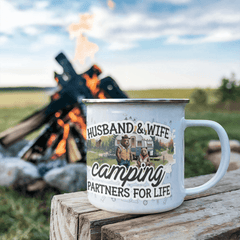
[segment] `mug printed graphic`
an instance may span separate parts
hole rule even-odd
[[[87,132],[88,139],[87,144],[88,151],[87,154],[87,164],[91,174],[88,178],[88,191],[98,194],[121,199],[140,199],[145,200],[166,198],[171,196],[171,188],[170,184],[162,184],[167,173],[171,173],[171,167],[175,162],[174,155],[175,151],[174,142],[174,133],[169,126],[160,123],[140,122],[142,121],[134,122],[130,120],[124,120],[107,123],[103,123],[88,127]]]

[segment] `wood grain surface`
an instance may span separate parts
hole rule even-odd
[[[58,195],[54,196],[52,200],[51,211],[50,236],[50,240],[71,239],[77,240],[118,239],[232,239],[230,240],[240,239],[240,169],[227,173],[221,181],[214,187],[200,194],[186,197],[184,202],[180,207],[168,212],[150,215],[137,215],[113,213],[98,209],[91,205],[88,201],[86,192],[80,192]],[[193,178],[185,179],[185,187],[193,187],[201,185],[210,179],[214,175],[206,175]]]
[[[235,232],[240,231],[240,201],[237,200],[240,198],[240,190],[200,198],[189,201],[185,201],[181,206],[171,211],[160,214],[150,215],[118,223],[106,225],[102,230],[102,236],[104,240],[113,239],[117,240],[120,239],[132,240],[136,239],[140,240],[153,239],[181,239],[185,240],[196,239],[210,239],[217,237],[224,236],[225,239],[230,239],[232,234]]]

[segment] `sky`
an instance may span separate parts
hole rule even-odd
[[[161,88],[216,88],[220,86],[222,77],[231,78],[233,72],[236,79],[240,81],[240,0],[112,0],[116,3],[114,9],[109,8],[106,0],[40,0],[0,0],[0,87],[15,86],[56,86],[53,76],[54,71],[61,73],[62,69],[54,59],[60,52],[64,53],[73,64],[77,72],[81,73],[89,68],[93,64],[97,64],[103,71],[102,77],[109,75],[114,78],[123,90],[131,90]],[[93,59],[88,58],[83,65],[73,60],[76,46],[76,39],[70,38],[68,28],[70,24],[79,22],[79,14],[85,13],[94,14],[93,30],[83,33],[89,40],[99,46],[99,50]]]

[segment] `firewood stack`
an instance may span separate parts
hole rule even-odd
[[[89,70],[82,74],[78,75],[73,68],[71,64],[62,52],[56,58],[57,62],[63,67],[63,73],[59,74],[55,73],[55,79],[58,84],[58,91],[51,96],[51,101],[49,105],[25,119],[15,126],[0,133],[0,142],[4,147],[8,147],[22,139],[29,134],[45,125],[45,127],[38,137],[27,145],[20,153],[21,158],[36,164],[40,162],[65,158],[68,163],[81,162],[86,162],[86,114],[85,107],[81,100],[84,98],[127,98],[127,95],[122,91],[114,80],[110,77],[106,77],[100,80],[99,76],[102,72],[98,65],[93,65]]]

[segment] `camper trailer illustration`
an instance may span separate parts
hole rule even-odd
[[[153,152],[154,146],[153,140],[148,136],[135,134],[134,133],[130,135],[129,134],[130,142],[131,152],[133,156],[134,159],[137,159],[141,152],[142,147],[143,148],[147,148],[149,156],[153,156]],[[115,142],[115,151],[120,144],[121,144],[122,136],[120,135],[116,137]]]

